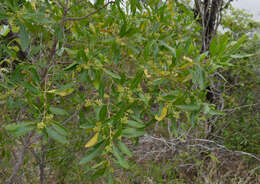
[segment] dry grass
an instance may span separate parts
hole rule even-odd
[[[177,139],[167,140],[163,138],[158,138],[151,136],[145,136],[140,139],[139,145],[137,147],[133,147],[135,151],[135,158],[138,162],[132,171],[126,172],[119,169],[116,173],[118,183],[131,184],[129,183],[148,184],[166,183],[187,184],[253,184],[260,183],[260,160],[254,155],[243,152],[239,152],[228,150],[223,146],[209,140],[197,139],[182,141]]]

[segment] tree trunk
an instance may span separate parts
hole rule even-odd
[[[223,0],[203,0],[205,1],[199,0],[194,0],[195,2],[194,15],[198,18],[201,25],[202,31],[202,44],[201,53],[203,53],[209,50],[209,47],[212,39],[215,35],[218,27],[220,23],[221,19],[222,10],[224,6],[222,5],[224,4]]]

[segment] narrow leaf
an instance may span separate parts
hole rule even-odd
[[[58,133],[62,135],[67,136],[68,134],[67,130],[61,125],[57,123],[53,123],[52,126]]]
[[[60,115],[68,115],[68,113],[63,109],[51,106],[49,109],[53,114]]]
[[[132,156],[132,154],[130,150],[128,148],[123,142],[119,141],[118,144],[119,149],[124,153],[130,157]]]
[[[250,57],[254,55],[255,54],[235,54],[237,55],[232,55],[229,57],[236,59],[238,59]]]
[[[132,127],[137,128],[144,128],[145,126],[145,125],[139,122],[131,120],[128,120],[127,124]]]
[[[122,130],[122,135],[126,137],[139,137],[145,134],[146,132],[143,130],[137,130],[133,128],[127,128]]]
[[[99,121],[104,121],[107,115],[107,105],[103,105],[99,111]]]
[[[120,80],[121,78],[119,75],[111,71],[107,70],[104,68],[103,67],[103,71],[112,77]]]
[[[113,154],[117,159],[119,164],[124,168],[128,169],[129,168],[129,164],[128,163],[125,159],[120,153],[116,146],[113,144]]]
[[[24,24],[21,24],[20,28],[20,32],[19,36],[20,38],[22,51],[24,51],[28,48],[30,40],[29,41],[29,36],[27,32],[26,28]]]
[[[197,105],[176,105],[176,107],[181,108],[179,109],[190,111],[194,111],[199,110],[201,106],[199,104]]]
[[[142,71],[138,73],[137,73],[134,79],[133,79],[131,83],[131,87],[129,88],[133,89],[137,87],[141,80],[144,74],[144,72]]]
[[[97,142],[99,134],[99,132],[97,132],[87,143],[85,146],[85,148],[88,148],[94,146]]]
[[[67,144],[68,142],[68,141],[65,136],[61,135],[51,128],[50,127],[46,127],[46,131],[48,135],[49,136],[56,141],[62,144]]]
[[[86,163],[92,160],[100,154],[103,149],[105,145],[105,141],[103,141],[97,144],[90,150],[89,150],[81,160],[79,163],[81,165]]]
[[[65,85],[58,89],[54,89],[46,92],[51,93],[62,96],[67,96],[71,94],[74,90],[73,85],[74,84],[70,83],[66,85]]]
[[[34,87],[34,86],[27,82],[21,82],[21,85],[25,88],[32,93],[37,95],[39,93],[38,89]]]
[[[21,136],[22,136],[28,133],[34,129],[36,127],[32,125],[35,123],[29,122],[23,122],[16,124],[17,123],[7,124],[9,125],[5,126],[5,129],[14,135],[18,137]]]
[[[176,56],[176,50],[170,46],[166,43],[162,41],[161,40],[160,44],[170,50],[173,55]]]
[[[163,107],[163,108],[161,112],[161,115],[160,116],[156,115],[155,118],[157,121],[160,121],[164,119],[167,114],[168,107],[167,106]]]

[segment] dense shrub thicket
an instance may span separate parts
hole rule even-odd
[[[223,17],[223,27],[228,31],[216,33],[207,51],[202,53],[201,35],[203,31],[198,18],[187,4],[178,3],[174,1],[105,1],[99,0],[95,2],[70,0],[50,1],[29,1],[5,0],[0,2],[0,66],[0,126],[0,180],[7,183],[21,182],[30,183],[44,183],[48,181],[60,183],[71,183],[90,182],[99,179],[104,182],[112,183],[118,181],[119,175],[142,170],[135,162],[141,158],[138,149],[148,153],[154,148],[140,147],[145,141],[157,140],[166,143],[186,153],[175,159],[183,158],[184,162],[194,156],[196,163],[202,162],[200,158],[210,157],[215,168],[218,150],[222,150],[247,155],[253,160],[260,161],[256,155],[260,155],[259,93],[259,37],[251,32],[259,29],[259,24],[250,20],[245,13],[248,28],[238,22],[242,19],[236,15],[236,10],[232,9],[233,16]],[[172,156],[167,150],[164,159],[170,161]],[[177,174],[171,175],[175,179],[183,176],[176,170]],[[189,149],[192,145],[199,153]],[[213,145],[203,147],[207,142]],[[165,179],[160,182],[170,182]]]

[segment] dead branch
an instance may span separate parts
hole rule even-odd
[[[81,17],[69,17],[64,19],[64,23],[68,21],[72,21],[81,20],[89,17],[93,15],[94,14],[95,14],[106,7],[110,4],[112,4],[116,2],[114,1],[109,1],[106,3],[101,7],[86,15]]]

